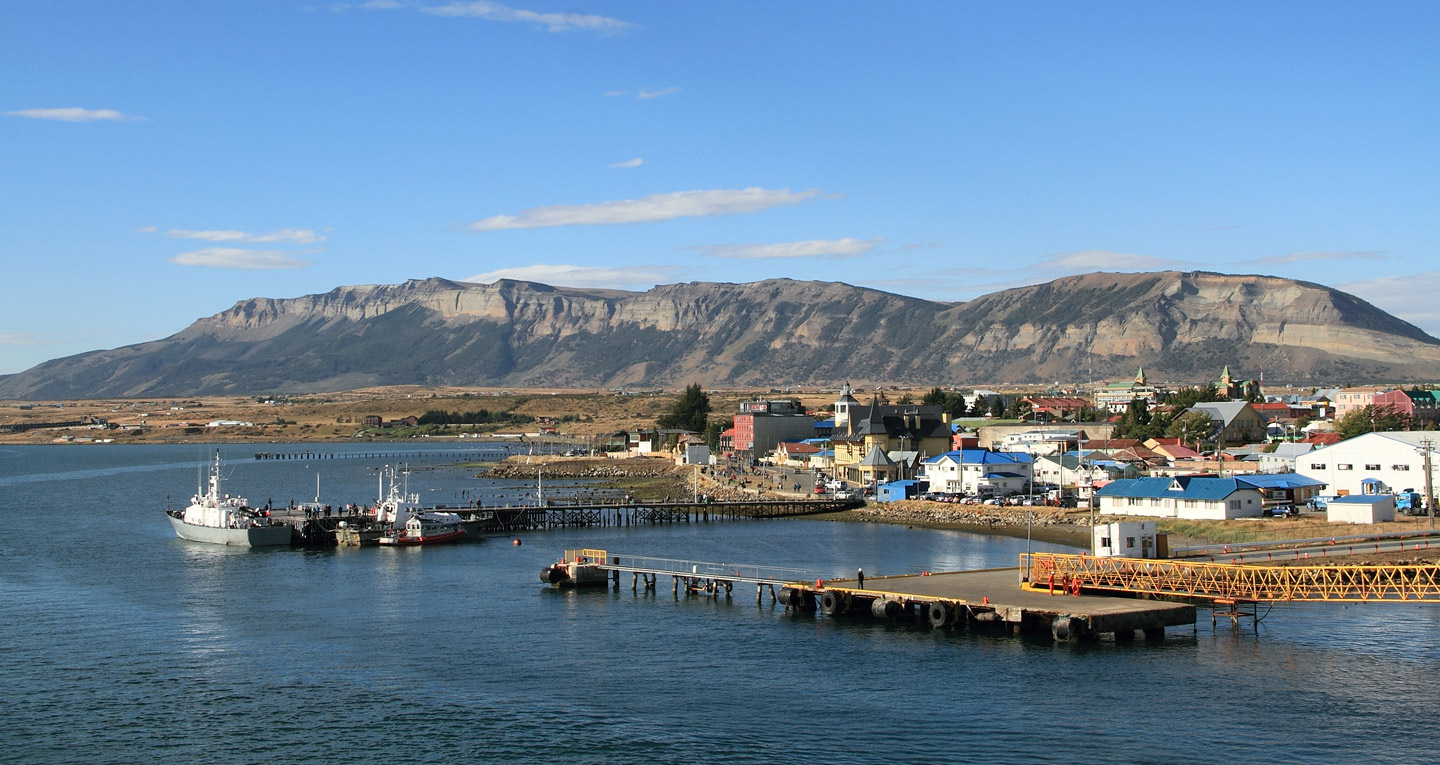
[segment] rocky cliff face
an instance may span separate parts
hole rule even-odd
[[[624,385],[736,385],[829,384],[844,380],[928,385],[954,383],[1077,382],[1129,376],[1142,364],[1153,379],[1209,380],[1226,364],[1277,382],[1316,383],[1440,378],[1440,341],[1356,298],[1322,286],[1270,277],[1166,272],[1145,274],[1092,274],[996,293],[959,305],[942,304],[834,283],[774,280],[745,284],[690,283],[660,286],[643,293],[562,288],[510,280],[482,286],[429,278],[396,285],[353,286],[293,299],[252,298],[164,340],[60,359],[0,380],[0,398],[47,398],[319,391],[383,384],[428,384],[593,387]]]

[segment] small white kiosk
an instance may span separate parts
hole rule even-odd
[[[1156,525],[1154,521],[1127,521],[1106,524],[1093,527],[1092,553],[1097,557],[1118,557],[1155,558],[1157,553]]]

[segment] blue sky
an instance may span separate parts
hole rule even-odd
[[[1207,270],[1278,275],[1343,288],[1440,336],[1440,47],[1440,3],[1214,2],[851,3],[493,2],[78,2],[0,3],[0,233],[7,287],[0,309],[0,373],[18,372],[46,359],[162,338],[249,297],[293,297],[343,286],[432,277],[480,281],[511,277],[572,286],[635,289],[683,281],[832,280],[946,302],[1089,271]]]

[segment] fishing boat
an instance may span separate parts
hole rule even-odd
[[[218,449],[209,474],[208,487],[203,492],[199,486],[190,503],[184,510],[167,510],[166,513],[178,537],[190,541],[244,547],[263,547],[288,546],[291,542],[292,531],[290,526],[279,522],[273,522],[266,512],[250,508],[244,497],[225,495],[221,490],[221,460]]]
[[[380,539],[405,529],[410,519],[418,515],[444,516],[444,523],[458,523],[467,534],[477,535],[493,526],[495,517],[493,511],[470,508],[455,508],[443,506],[426,506],[421,503],[419,494],[410,491],[408,484],[409,471],[387,466],[378,474],[378,490],[376,502],[370,513],[374,527],[383,529]],[[371,535],[351,544],[362,544],[375,539]]]
[[[466,533],[459,515],[454,513],[433,511],[424,511],[412,514],[405,522],[403,528],[392,529],[382,534],[377,541],[382,545],[411,546],[438,544],[456,541],[463,537]]]

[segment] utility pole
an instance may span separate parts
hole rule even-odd
[[[1432,530],[1435,525],[1435,517],[1434,506],[1435,500],[1433,488],[1432,453],[1434,442],[1428,438],[1420,440],[1425,472],[1425,498],[1427,511],[1429,519],[1429,526]]]

